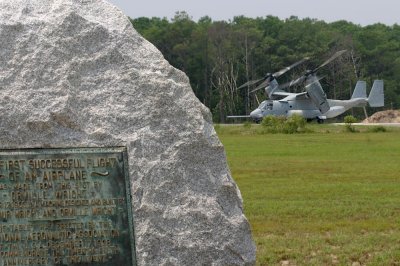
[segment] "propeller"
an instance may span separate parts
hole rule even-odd
[[[282,75],[288,71],[301,64],[310,59],[308,58],[310,57],[306,57],[301,60],[279,71],[274,73],[273,75],[276,79],[277,78]]]
[[[321,68],[325,66],[347,51],[348,50],[342,50],[337,52],[332,56],[332,57],[327,60],[322,64],[313,70],[311,71],[314,73],[316,72]]]
[[[337,58],[347,51],[348,50],[342,50],[337,52],[327,60],[321,64],[321,65],[316,68],[312,70],[308,70],[305,74],[295,80],[293,80],[289,82],[279,86],[279,89],[283,89],[297,85],[303,83],[309,76],[314,74],[320,69],[330,63]]]
[[[250,93],[257,91],[260,89],[261,89],[267,86],[272,79],[270,78],[274,77],[273,75],[269,74],[269,75],[273,77],[269,78],[268,75],[265,80],[253,90]]]
[[[279,89],[285,89],[296,85],[299,84],[303,83],[304,81],[307,77],[306,75],[303,75],[295,80],[293,80],[289,82],[285,83],[281,85],[279,85]]]
[[[260,78],[262,79],[252,80],[247,82],[243,84],[239,87],[236,89],[240,89],[245,87],[250,86],[259,82],[262,80],[264,80],[264,78]]]
[[[263,81],[256,89],[251,92],[253,92],[259,89],[267,86],[271,80],[275,79],[284,74],[288,71],[301,64],[310,59],[307,57],[306,57],[301,60],[289,66],[284,68],[277,72],[273,73],[274,74],[269,73],[263,78],[255,80],[252,80],[245,83],[239,87],[237,88],[239,89],[256,84],[260,82],[261,81]]]
[[[282,90],[293,86],[296,84],[298,84],[302,82],[306,79],[306,76],[304,75],[299,78],[283,84],[278,86],[278,88]],[[323,79],[327,77],[325,76],[321,76],[323,77],[318,77],[318,81],[322,80]]]

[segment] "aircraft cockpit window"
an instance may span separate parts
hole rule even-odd
[[[258,108],[264,110],[272,110],[273,108],[273,102],[262,102],[259,106]]]

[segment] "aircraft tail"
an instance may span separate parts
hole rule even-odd
[[[353,92],[351,99],[359,98],[363,98],[365,99],[367,98],[366,87],[366,82],[364,81],[358,81]]]
[[[371,91],[368,98],[368,102],[371,107],[380,107],[384,106],[384,85],[383,80],[375,80],[372,87]]]

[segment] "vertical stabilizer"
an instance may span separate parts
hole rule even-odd
[[[371,91],[368,98],[368,102],[371,107],[380,107],[384,106],[384,85],[383,80],[375,80],[372,87]]]
[[[359,98],[363,98],[365,99],[367,98],[366,87],[366,82],[364,81],[358,81],[353,92],[351,99]]]

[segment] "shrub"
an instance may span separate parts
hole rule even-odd
[[[378,132],[386,132],[387,130],[385,127],[381,126],[373,126],[375,127],[370,127],[368,131],[371,132],[377,133]]]
[[[249,121],[247,121],[243,123],[243,127],[247,129],[251,128],[251,122]]]
[[[296,133],[304,131],[306,124],[306,120],[301,116],[297,115],[293,115],[286,119],[283,129],[284,132],[282,133],[291,134]]]
[[[357,132],[357,131],[353,125],[352,124],[357,122],[357,120],[354,116],[350,115],[346,116],[344,118],[345,127],[348,132]]]
[[[261,123],[261,125],[267,133],[278,133],[282,131],[282,125],[285,118],[284,117],[269,115],[264,117]]]
[[[264,117],[261,123],[261,125],[267,133],[280,133],[291,134],[295,133],[304,132],[305,131],[306,121],[304,118],[298,115],[294,115],[288,118],[286,118],[282,116],[274,116],[270,115]]]
[[[357,120],[354,116],[350,115],[348,115],[344,117],[344,123],[349,124],[356,123],[357,121]]]

